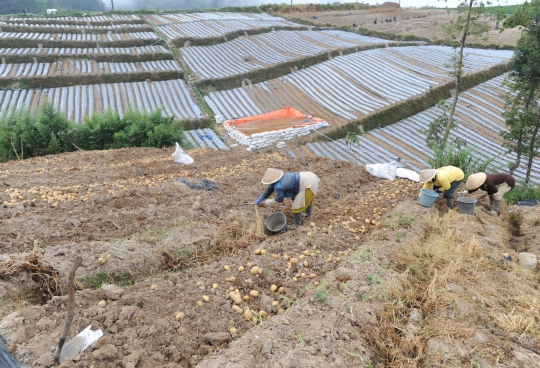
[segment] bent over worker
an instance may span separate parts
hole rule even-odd
[[[420,183],[425,183],[422,189],[431,189],[432,185],[435,192],[443,192],[443,196],[445,199],[447,207],[451,209],[453,208],[453,196],[455,191],[464,178],[464,172],[459,168],[451,166],[446,166],[436,169],[431,169],[423,170],[420,174]]]
[[[474,192],[480,189],[487,192],[489,199],[489,204],[491,208],[490,214],[494,215],[498,213],[503,195],[514,188],[516,183],[515,179],[510,175],[506,173],[499,173],[487,174],[483,172],[470,175],[465,185],[466,191],[462,192],[465,194]]]
[[[284,172],[278,169],[268,168],[262,179],[262,183],[269,185],[263,193],[255,202],[258,206],[264,201],[264,205],[271,205],[275,203],[282,203],[285,197],[293,199],[292,210],[294,217],[294,224],[289,228],[295,228],[302,225],[303,216],[306,218],[312,215],[312,203],[317,193],[320,180],[318,176],[311,172]],[[275,191],[276,193],[275,199],[267,199]]]

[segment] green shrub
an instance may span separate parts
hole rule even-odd
[[[531,199],[540,200],[540,186],[536,185],[532,185],[528,184],[530,185],[524,190],[517,186],[512,190],[506,193],[504,196],[506,203],[510,205],[523,200],[527,199]],[[524,183],[521,184],[524,185]]]
[[[90,150],[98,150],[131,147],[171,147],[176,141],[183,145],[183,121],[176,121],[171,117],[165,117],[160,109],[147,113],[131,109],[125,112],[122,119],[117,111],[109,110],[102,114],[94,114],[86,118],[83,124],[76,125],[67,120],[65,114],[55,109],[51,102],[45,101],[38,109],[36,116],[32,116],[26,106],[6,111],[0,115],[0,162],[72,151],[77,149]]]

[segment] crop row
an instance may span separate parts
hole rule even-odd
[[[141,71],[153,72],[172,71],[182,71],[179,65],[174,60],[165,60],[151,61],[136,63],[128,63],[130,62],[120,63],[98,62],[87,60],[64,60],[51,63],[37,63],[15,64],[0,64],[0,78],[13,78],[60,75],[106,74],[115,73],[135,73]]]
[[[297,71],[275,80],[259,83],[249,87],[210,93],[204,98],[213,111],[227,119],[250,116],[270,111],[278,107],[291,106],[305,113],[320,117],[332,123],[335,118],[354,120],[372,113],[380,109],[421,94],[440,83],[448,80],[447,72],[430,63],[435,59],[450,63],[453,53],[450,47],[410,46],[368,50],[338,57],[311,67]],[[500,57],[484,55],[480,58],[475,54],[476,50],[466,49],[465,66],[466,71],[474,71],[506,61],[506,53],[502,52]],[[423,54],[424,58],[414,62],[410,57],[411,49]]]
[[[310,56],[336,49],[371,44],[386,44],[391,41],[370,37],[366,37],[347,32],[339,31],[277,31],[248,37],[239,38],[226,43],[210,46],[185,47],[180,49],[185,61],[196,76],[202,79],[223,78],[238,74],[246,73],[254,69],[261,69],[273,64],[282,63],[302,57]],[[212,57],[220,54],[219,58]]]
[[[94,34],[60,34],[38,33],[8,32],[0,32],[0,39],[31,40],[56,41],[60,40],[65,41],[70,41],[83,42],[87,41],[98,42],[110,42],[126,40],[143,39],[149,40],[160,39],[154,32],[142,32],[120,33]]]
[[[31,112],[35,113],[38,105],[47,99],[52,102],[57,109],[66,113],[68,119],[77,123],[81,122],[84,117],[96,112],[102,113],[110,108],[117,110],[121,116],[128,108],[132,107],[142,111],[151,111],[161,107],[166,116],[173,116],[178,119],[185,119],[196,120],[202,118],[201,111],[192,97],[188,88],[182,80],[167,80],[169,81],[151,82],[121,83],[77,86],[44,89],[8,90],[0,90],[0,111],[6,112],[11,108],[17,108],[25,105],[30,108]]]
[[[337,141],[309,143],[301,149],[303,154],[308,154],[310,150],[318,156],[361,164],[368,164],[392,161],[400,158],[408,163],[411,168],[418,171],[428,166],[428,160],[433,158],[433,152],[426,144],[425,132],[432,121],[441,115],[441,110],[436,106],[423,112],[380,129],[376,129],[357,137],[360,142],[348,145],[343,139]],[[502,139],[499,133],[506,130],[501,114],[503,110],[504,102],[503,94],[506,92],[502,84],[504,77],[500,76],[462,93],[459,97],[455,118],[459,125],[451,133],[450,138],[463,140],[468,145],[473,147],[476,154],[484,159],[496,156],[494,163],[501,170],[507,169],[509,163],[515,161],[516,155],[507,153],[502,146]],[[531,177],[534,182],[540,183],[540,160],[534,160]],[[522,160],[522,165],[513,173],[517,178],[524,179],[526,172],[526,160]]]
[[[68,24],[29,24],[23,23],[9,22],[7,27],[18,27],[41,28],[54,28],[69,29],[94,30],[101,30],[105,31],[112,30],[122,30],[132,28],[139,28],[142,26],[138,24],[127,24],[97,25],[98,26],[90,25],[86,25],[74,24],[76,25]]]
[[[40,18],[30,18],[12,17],[8,18],[9,21],[16,22],[21,22],[25,23],[34,22],[43,22],[47,23],[62,22],[92,22],[127,22],[135,20],[139,21],[140,19],[137,15],[133,14],[129,15],[123,15],[113,14],[111,15],[101,15],[81,17],[62,17]]]
[[[151,46],[145,46],[125,48],[108,47],[100,48],[36,48],[0,48],[0,55],[18,55],[33,54],[38,55],[40,54],[55,55],[116,55],[114,54],[123,55],[136,55],[161,53],[170,54],[170,50],[160,45],[153,45]]]

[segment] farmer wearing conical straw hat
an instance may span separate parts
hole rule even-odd
[[[264,200],[264,205],[271,205],[275,203],[282,203],[285,197],[292,198],[292,210],[294,217],[294,224],[289,227],[292,228],[302,225],[303,216],[306,218],[312,215],[312,203],[317,193],[320,180],[318,176],[311,172],[284,172],[278,169],[268,168],[262,179],[262,183],[269,186],[254,203],[261,206]],[[275,190],[276,194],[275,199],[268,199]]]
[[[503,195],[514,188],[516,183],[514,178],[510,175],[506,173],[499,173],[487,174],[483,172],[470,175],[465,185],[466,191],[462,192],[463,194],[472,193],[480,189],[487,192],[489,199],[489,204],[491,208],[490,214],[494,215],[498,213]]]
[[[464,172],[459,168],[451,166],[447,166],[436,169],[429,169],[423,170],[420,174],[420,183],[425,183],[422,189],[430,189],[433,185],[433,190],[439,193],[442,192],[446,202],[447,207],[451,209],[453,208],[453,196],[455,191],[464,178]]]

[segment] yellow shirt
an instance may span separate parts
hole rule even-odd
[[[456,167],[451,166],[442,167],[437,169],[435,178],[437,179],[433,182],[429,181],[425,183],[423,189],[431,189],[432,185],[440,187],[440,190],[443,191],[450,189],[451,183],[457,181],[462,181],[464,178],[464,172],[460,169]]]

